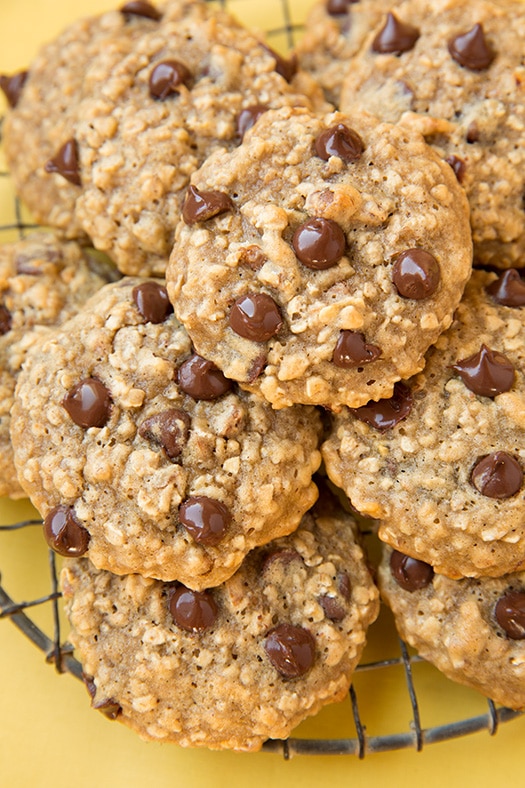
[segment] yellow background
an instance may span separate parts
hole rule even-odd
[[[525,717],[501,726],[493,738],[486,731],[426,747],[420,753],[408,750],[367,755],[361,762],[354,756],[298,756],[286,762],[281,755],[218,753],[141,742],[131,731],[91,710],[86,689],[74,678],[56,673],[38,650],[6,619],[0,622],[0,787],[5,788],[84,788],[92,785],[133,788],[150,784],[158,788],[170,786],[232,788],[238,786],[288,788],[307,785],[412,787],[463,786],[522,785],[525,775],[522,752],[525,739]],[[0,0],[0,73],[11,73],[28,65],[40,44],[53,36],[74,18],[115,7],[109,0]],[[38,527],[15,533],[0,533],[0,568],[4,587],[17,601],[36,598],[49,592],[48,554]],[[411,710],[401,668],[361,674],[355,679],[361,713],[370,734],[375,735],[409,730]],[[430,665],[414,665],[423,728],[486,713],[487,705],[483,698],[440,677]],[[314,738],[355,737],[349,704],[347,700],[301,725],[296,735]],[[283,24],[282,0],[231,0],[230,7],[242,21],[263,30],[280,28]],[[386,613],[372,631],[367,661],[399,654],[393,626]],[[27,503],[15,504],[0,498],[0,523],[8,523],[36,514]],[[302,23],[312,0],[289,0],[287,6],[293,23]],[[49,604],[30,612],[47,633],[54,631]],[[0,183],[0,219],[5,224],[7,194],[5,185]],[[280,33],[270,39],[275,47],[285,48],[286,36]]]

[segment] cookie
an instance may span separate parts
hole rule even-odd
[[[296,51],[300,66],[317,80],[323,89],[327,99],[339,108],[340,92],[345,74],[351,67],[352,59],[359,50],[368,33],[378,25],[385,14],[399,3],[386,0],[322,0],[315,3],[308,14],[304,34],[296,47]]]
[[[275,414],[264,401],[240,391],[211,364],[193,353],[188,335],[173,315],[164,287],[159,281],[128,278],[102,289],[78,315],[58,330],[28,359],[18,383],[12,418],[12,437],[20,482],[44,519],[44,533],[51,547],[66,555],[86,555],[97,567],[121,574],[136,572],[164,580],[178,580],[197,590],[220,583],[233,574],[250,548],[292,531],[318,495],[311,476],[319,465],[320,422],[315,409],[299,407]]]
[[[285,738],[302,719],[317,712],[323,705],[344,699],[365,643],[367,628],[378,614],[378,596],[356,537],[352,517],[343,512],[318,507],[304,516],[297,532],[251,552],[233,577],[211,591],[193,592],[183,586],[131,576],[120,577],[95,569],[87,559],[68,559],[60,578],[71,629],[70,639],[82,664],[94,708],[134,729],[144,739],[217,749],[258,750],[267,738]]]
[[[525,530],[523,518],[525,447],[525,284],[514,270],[500,274],[474,271],[451,327],[428,352],[425,370],[411,379],[398,384],[393,397],[352,410],[347,409],[333,419],[332,433],[321,449],[331,481],[343,488],[358,511],[380,520],[379,537],[402,552],[432,565],[437,571],[453,578],[464,576],[500,576],[525,569]]]
[[[7,495],[13,498],[24,497],[24,492],[17,479],[10,438],[10,416],[16,382],[23,363],[30,349],[48,334],[49,330],[73,316],[89,298],[109,280],[111,268],[104,269],[94,261],[92,254],[74,242],[64,242],[50,233],[38,232],[16,242],[0,246],[0,496]]]
[[[132,275],[164,275],[183,196],[191,174],[216,146],[235,147],[255,117],[269,106],[325,104],[320,88],[305,74],[295,74],[293,64],[275,54],[225,12],[203,3],[171,0],[152,17],[117,11],[76,24],[44,51],[31,69],[16,106],[11,113],[5,131],[7,156],[22,197],[27,200],[41,222],[56,224],[72,233],[85,232],[97,249],[106,252],[124,273]],[[31,126],[32,149],[26,153],[25,127]],[[82,50],[78,61],[73,57],[77,48]],[[58,197],[64,191],[66,207]]]
[[[208,358],[245,389],[260,393],[277,409],[296,403],[323,405],[336,410],[343,404],[354,406],[392,394],[394,382],[421,369],[426,349],[450,323],[471,268],[471,248],[466,199],[451,171],[419,136],[364,115],[314,115],[307,110],[285,108],[263,115],[235,151],[217,151],[191,179],[167,274],[168,288],[177,316],[184,323],[198,352]]]
[[[383,597],[393,611],[397,628],[401,636],[425,658],[452,680],[473,688],[500,704],[515,709],[525,708],[525,572],[512,573],[498,578],[466,578],[455,580],[434,573],[429,565],[387,548],[378,572],[378,579]]]
[[[364,108],[386,121],[397,122],[419,130],[453,169],[469,197],[475,262],[504,269],[525,265],[525,216],[523,200],[525,189],[525,147],[522,131],[525,119],[522,85],[525,80],[525,68],[522,57],[525,34],[525,8],[521,2],[505,2],[440,0],[432,3],[421,0],[408,0],[397,6],[365,42],[347,74],[341,93],[341,109],[349,113]]]

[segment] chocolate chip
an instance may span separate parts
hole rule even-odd
[[[120,8],[120,11],[125,15],[134,15],[151,19],[158,22],[162,17],[161,13],[149,3],[142,0],[134,0],[129,2]]]
[[[322,608],[327,618],[334,622],[339,622],[343,620],[346,614],[345,609],[338,600],[327,595],[323,595],[318,598],[318,601]]]
[[[509,269],[500,274],[498,279],[493,282],[486,287],[486,292],[499,304],[510,307],[518,307],[525,306],[525,283],[520,276],[516,269]]]
[[[413,398],[411,390],[404,384],[397,382],[394,387],[394,392],[391,398],[386,398],[375,401],[370,401],[365,405],[358,408],[349,408],[350,412],[360,420],[382,433],[392,428],[409,415],[411,411],[413,403]]]
[[[228,211],[233,210],[234,206],[228,195],[219,191],[200,191],[197,187],[190,185],[187,191],[182,211],[182,217],[185,223],[189,225],[206,221],[218,215]]]
[[[237,135],[242,140],[247,131],[253,127],[258,119],[268,110],[268,105],[258,104],[244,108],[239,114],[237,118]]]
[[[482,25],[478,23],[468,31],[460,34],[450,39],[448,43],[448,50],[453,59],[461,66],[474,71],[486,70],[491,64],[495,58],[495,54],[488,44],[484,33]]]
[[[390,560],[390,567],[392,575],[399,586],[405,590],[411,592],[427,587],[433,581],[434,571],[432,566],[424,562],[406,555],[398,551],[394,550],[391,555]]]
[[[387,53],[399,55],[413,48],[420,34],[419,30],[415,27],[407,23],[400,21],[393,13],[389,12],[383,27],[376,36],[372,44],[372,50],[377,53]]]
[[[60,505],[50,511],[44,519],[43,532],[47,543],[54,551],[61,555],[71,557],[78,557],[83,555],[87,552],[90,538],[89,532],[79,522],[72,506]]]
[[[5,335],[11,329],[12,323],[12,318],[10,313],[4,305],[0,305],[0,335]]]
[[[267,260],[267,257],[259,246],[254,244],[241,248],[238,252],[238,264],[241,265],[246,266],[255,271],[259,270]]]
[[[267,355],[263,353],[255,357],[251,363],[247,375],[247,383],[252,384],[262,373],[266,365],[267,361]]]
[[[507,357],[497,351],[492,350],[483,344],[478,352],[452,366],[456,370],[467,387],[476,394],[483,396],[492,397],[510,390],[514,382],[515,376],[515,371],[514,367]]]
[[[282,564],[280,565],[286,567],[293,561],[299,560],[299,561],[303,562],[302,556],[300,554],[297,550],[289,548],[290,549],[284,549],[274,550],[265,555],[261,571],[264,573],[272,568],[276,564]]]
[[[344,15],[350,11],[349,6],[360,1],[358,0],[327,0],[326,5],[326,10],[329,15],[335,16]]]
[[[445,161],[451,166],[454,172],[459,183],[462,183],[463,181],[466,170],[466,165],[464,161],[452,154],[450,156],[446,157]]]
[[[97,427],[103,427],[109,418],[111,405],[111,399],[109,391],[102,382],[94,378],[87,378],[75,385],[67,394],[62,403],[74,423],[84,428]]]
[[[211,362],[196,354],[194,354],[180,365],[177,374],[177,382],[181,390],[196,400],[203,400],[207,401],[217,399],[227,392],[232,388],[232,381],[226,378],[222,372]]]
[[[169,300],[167,291],[165,287],[156,282],[151,281],[147,281],[133,288],[132,296],[139,312],[146,321],[156,324],[163,323],[174,310]]]
[[[278,306],[268,293],[254,293],[240,297],[234,303],[230,311],[229,324],[233,331],[239,335],[252,341],[261,342],[267,341],[281,329],[283,322]]]
[[[381,348],[372,344],[368,344],[363,334],[358,332],[347,330],[342,330],[336,344],[333,355],[333,363],[337,366],[343,368],[353,368],[373,361],[381,356]]]
[[[341,123],[338,123],[319,134],[315,141],[315,147],[316,153],[322,160],[327,160],[332,156],[338,157],[348,163],[356,162],[361,156],[364,150],[364,144],[362,139],[357,132]]]
[[[298,64],[296,55],[294,55],[289,59],[284,58],[274,50],[266,44],[262,44],[263,48],[275,59],[275,71],[284,78],[287,82],[291,82],[292,79],[297,72]]]
[[[175,623],[178,627],[189,632],[199,632],[211,628],[215,623],[219,611],[211,592],[207,591],[200,592],[194,591],[183,586],[179,586],[171,594],[169,600],[169,609]]]
[[[480,140],[480,133],[479,128],[476,122],[471,122],[468,127],[466,133],[466,141],[469,145],[477,142]]]
[[[192,77],[191,73],[185,65],[175,60],[164,60],[155,65],[150,74],[149,81],[149,91],[152,98],[163,101],[172,95],[179,93],[179,88],[182,84],[188,86]]]
[[[440,269],[436,258],[431,254],[420,248],[412,248],[402,252],[395,257],[392,272],[392,279],[399,295],[405,298],[416,300],[422,300],[428,298],[434,294],[440,282]]]
[[[507,634],[511,639],[518,640],[525,639],[525,591],[509,591],[498,600],[494,610],[495,617],[499,625]]]
[[[161,446],[171,460],[177,459],[181,454],[187,442],[191,421],[190,417],[185,411],[173,408],[161,412],[147,419],[140,425],[138,432],[140,436]]]
[[[22,93],[23,88],[27,80],[28,72],[24,70],[12,75],[0,75],[0,87],[4,93],[10,107],[14,109],[17,105]]]
[[[310,219],[298,227],[293,236],[292,245],[299,260],[307,267],[314,270],[323,270],[331,267],[337,263],[345,253],[346,245],[346,237],[340,226],[332,220],[318,217]]]
[[[215,546],[221,542],[231,522],[232,518],[230,511],[222,502],[208,497],[200,495],[188,498],[179,506],[179,520],[196,542],[208,546]]]
[[[337,574],[338,589],[345,600],[349,602],[351,595],[351,584],[349,576],[346,572],[342,571]]]
[[[112,721],[117,719],[122,712],[122,708],[119,703],[112,698],[103,699],[92,704],[92,708],[99,711],[107,718]]]
[[[291,679],[302,676],[308,672],[315,660],[315,642],[311,633],[302,627],[289,624],[281,624],[268,632],[265,638],[264,645],[267,656],[274,667],[284,678]]]
[[[472,470],[471,481],[475,488],[484,496],[499,499],[506,499],[515,495],[521,488],[523,481],[523,471],[517,460],[511,455],[503,451],[498,451],[479,459]]]
[[[74,185],[81,186],[81,182],[77,141],[72,138],[64,143],[57,153],[45,165],[45,171],[48,173],[57,173]]]

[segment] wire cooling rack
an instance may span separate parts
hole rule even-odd
[[[286,760],[295,755],[353,755],[363,758],[366,754],[405,749],[422,750],[424,746],[483,731],[493,735],[497,732],[499,725],[522,716],[521,712],[502,707],[445,679],[438,671],[413,653],[393,632],[393,625],[389,612],[384,608],[378,620],[371,629],[370,638],[377,640],[375,651],[380,653],[380,658],[367,658],[368,650],[356,671],[344,712],[348,718],[345,730],[350,726],[352,734],[343,736],[341,730],[327,737],[291,737],[286,740],[268,740],[263,747],[264,751],[282,754]],[[45,660],[59,672],[83,680],[82,667],[74,655],[71,645],[63,638],[61,622],[63,618],[58,578],[57,556],[49,549],[47,570],[49,592],[43,596],[25,601],[15,601],[3,586],[0,573],[0,619],[9,619],[45,656]],[[270,44],[283,54],[294,45],[304,26],[304,20],[312,0],[267,0],[261,20],[271,19],[274,25],[260,24]],[[0,243],[23,237],[35,227],[12,188],[6,168],[0,170]],[[381,724],[369,719],[372,706],[381,710],[380,682],[361,681],[365,677],[379,673],[390,686],[393,682],[405,711],[398,710],[394,730],[383,731]],[[469,716],[457,715],[438,724],[423,724],[424,718],[432,715],[430,708],[443,692],[451,701],[450,705],[457,709],[457,697],[466,698],[465,712],[477,706],[480,712]],[[239,20],[254,26],[254,5],[252,0],[221,0],[212,3],[232,11]],[[41,529],[42,521],[37,518],[0,526],[0,555],[4,554],[2,540],[13,539],[29,529]],[[47,623],[44,629],[34,621],[34,610],[45,611]],[[365,539],[373,540],[373,535],[364,533]],[[434,686],[435,692],[429,692],[429,686]],[[419,676],[417,668],[425,668]]]

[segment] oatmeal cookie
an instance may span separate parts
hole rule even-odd
[[[523,469],[525,465],[525,283],[513,268],[499,275],[475,270],[450,328],[428,352],[424,371],[397,386],[393,397],[354,410],[347,409],[334,419],[332,433],[321,449],[331,481],[343,488],[358,511],[380,520],[379,537],[398,550],[432,565],[437,571],[453,578],[464,576],[499,576],[525,569],[525,541]]]
[[[16,498],[24,497],[24,493],[17,479],[10,438],[10,415],[17,378],[29,350],[48,334],[49,330],[73,316],[87,300],[111,278],[111,267],[106,271],[96,263],[89,250],[83,249],[76,243],[62,241],[50,233],[37,232],[22,240],[0,246],[0,494]]]
[[[366,114],[316,116],[307,110],[286,108],[263,115],[235,151],[217,151],[193,177],[186,198],[167,274],[168,288],[177,316],[184,323],[197,350],[248,390],[260,392],[276,409],[296,403],[320,404],[337,410],[343,403],[354,407],[391,394],[395,382],[423,368],[423,354],[449,324],[471,269],[471,246],[466,199],[453,174],[417,133],[380,123]]]
[[[525,708],[525,572],[512,573],[498,578],[466,578],[454,580],[438,574],[427,564],[386,547],[378,575],[382,595],[393,611],[399,634],[425,658],[452,680],[467,685],[503,705],[515,709]]]
[[[523,132],[525,121],[523,43],[525,39],[525,7],[522,2],[477,0],[458,3],[454,0],[425,1],[407,0],[395,8],[365,42],[346,77],[341,96],[341,110],[351,113],[363,107],[383,120],[417,128],[452,168],[466,191],[470,203],[475,262],[501,268],[525,266],[525,215],[523,197],[525,190],[525,144]]]
[[[174,316],[164,287],[159,281],[127,278],[105,288],[74,318],[52,334],[26,362],[17,387],[11,430],[20,482],[44,519],[44,533],[50,545],[63,555],[87,555],[96,566],[120,574],[136,572],[163,580],[178,580],[197,590],[220,583],[235,572],[245,554],[253,547],[292,531],[318,495],[311,476],[319,465],[320,422],[315,409],[298,407],[277,414],[262,400],[239,390],[211,364],[192,352],[189,336]]]
[[[251,552],[233,577],[214,589],[196,593],[181,585],[167,584],[137,576],[118,576],[95,569],[87,559],[68,559],[61,578],[73,642],[85,673],[93,707],[133,728],[144,739],[217,749],[258,750],[267,738],[285,738],[302,719],[317,712],[323,705],[344,699],[365,643],[367,628],[378,614],[378,595],[354,532],[354,522],[348,513],[318,507],[304,516],[297,532]]]

